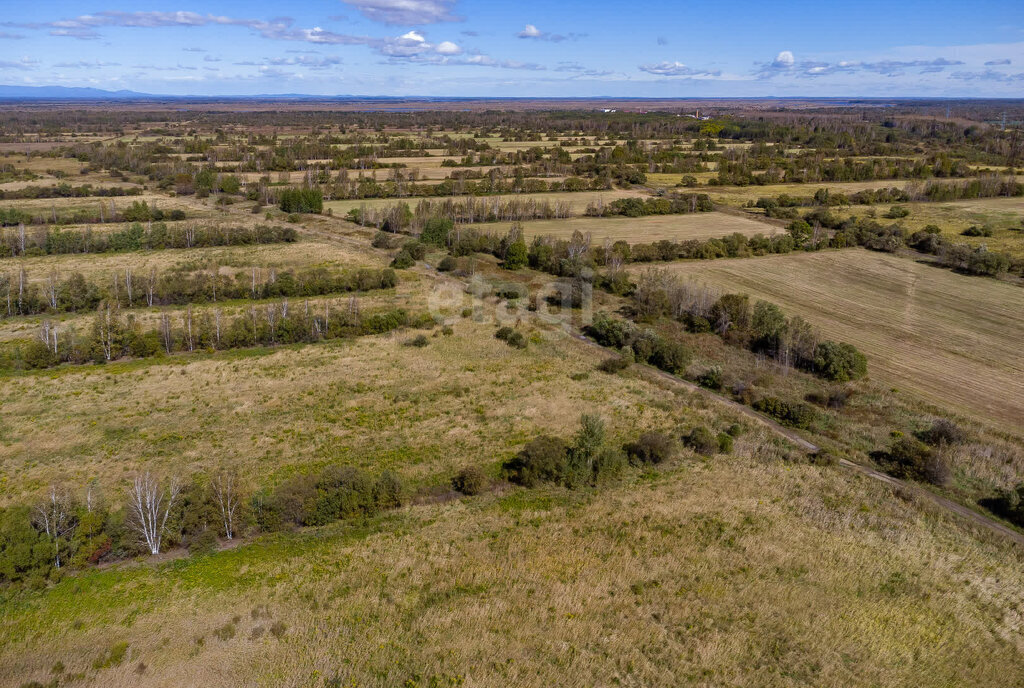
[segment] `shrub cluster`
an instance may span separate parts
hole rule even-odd
[[[799,402],[795,403],[787,402],[771,395],[758,400],[753,404],[753,408],[773,418],[783,424],[794,428],[807,429],[816,419],[817,415],[811,406]]]
[[[676,443],[669,435],[656,431],[648,431],[641,434],[636,441],[626,444],[624,449],[631,463],[635,465],[655,465],[664,463],[672,459],[677,451]]]
[[[254,520],[262,531],[272,531],[304,526],[318,526],[342,519],[365,518],[402,504],[402,485],[397,476],[387,471],[375,477],[365,471],[348,466],[328,466],[319,473],[294,476],[272,489],[257,494],[253,501]]]
[[[595,484],[615,477],[621,473],[626,464],[625,453],[607,443],[604,423],[599,417],[585,414],[580,418],[580,427],[570,443],[560,438],[547,435],[542,435],[531,440],[518,454],[503,465],[503,473],[511,482],[529,487],[547,483],[553,483],[572,488]]]
[[[524,350],[527,346],[527,341],[524,335],[518,330],[508,326],[502,326],[496,331],[495,336],[498,339],[504,341],[511,347]]]
[[[859,379],[867,374],[867,358],[850,344],[821,340],[812,326],[799,316],[788,318],[776,305],[760,300],[752,306],[746,294],[718,294],[704,288],[681,282],[678,277],[664,271],[650,270],[642,275],[633,293],[633,299],[639,316],[649,319],[671,316],[681,321],[692,333],[716,332],[728,342],[774,358],[830,380],[840,382]],[[720,374],[705,381],[713,388],[722,383]]]
[[[911,437],[900,437],[895,439],[887,452],[876,453],[875,457],[887,472],[898,478],[915,480],[939,486],[947,485],[951,477],[951,470],[945,459],[919,440]]]
[[[690,349],[680,342],[663,337],[652,330],[639,329],[630,321],[614,318],[604,313],[598,313],[591,324],[586,329],[587,334],[601,345],[618,349],[627,349],[631,351],[636,360],[649,364],[673,374],[683,374],[693,357]]]
[[[919,251],[937,256],[940,264],[948,268],[967,274],[994,277],[1008,272],[1024,276],[1024,260],[1015,259],[1012,255],[1003,252],[989,251],[986,246],[973,247],[962,243],[954,243],[940,234],[939,227],[930,226],[911,235],[907,241],[908,245]],[[963,233],[969,236],[990,236],[985,229],[972,228],[978,233],[969,233],[970,229]]]

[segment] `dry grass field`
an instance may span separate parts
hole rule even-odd
[[[639,686],[1009,686],[1024,682],[1020,628],[1024,585],[1019,554],[957,527],[925,506],[895,499],[889,487],[837,470],[766,462],[767,448],[753,439],[738,448],[739,457],[704,462],[689,460],[599,492],[523,491],[410,507],[364,524],[339,524],[305,532],[269,536],[232,550],[178,561],[82,572],[30,598],[0,606],[0,683],[47,682],[55,675],[74,678],[74,685],[105,687],[207,685],[275,686]],[[119,664],[95,669],[121,643],[127,644]]]
[[[109,210],[111,203],[120,211],[130,206],[135,202],[146,202],[150,208],[158,208],[164,211],[179,209],[188,212],[193,211],[192,218],[197,208],[204,208],[204,212],[212,212],[212,205],[207,211],[204,203],[185,197],[179,198],[149,192],[136,196],[108,197],[82,197],[0,200],[0,208],[14,208],[37,215],[44,215],[48,217],[55,211],[59,219],[71,217],[75,211],[89,211],[98,214],[100,205]],[[125,184],[130,187],[135,184]]]
[[[713,186],[699,189],[709,194],[714,201],[736,206],[740,206],[763,197],[770,197],[786,194],[791,196],[810,197],[819,189],[826,188],[833,192],[849,194],[864,190],[886,188],[903,188],[910,184],[920,184],[919,180],[871,180],[873,181],[785,184],[774,184],[758,186]],[[888,206],[880,206],[882,212]]]
[[[12,273],[21,265],[33,278],[44,279],[54,270],[59,276],[78,271],[87,276],[103,276],[129,268],[140,275],[151,266],[163,270],[174,266],[193,265],[197,266],[216,265],[236,267],[258,266],[280,268],[368,266],[383,267],[383,257],[368,246],[362,247],[357,244],[345,244],[314,238],[305,238],[300,242],[184,249],[168,249],[120,253],[51,255],[13,259],[0,259],[0,272]]]
[[[664,239],[678,241],[719,237],[739,233],[749,236],[759,233],[769,235],[782,230],[755,218],[720,212],[684,215],[650,216],[635,218],[616,217],[604,218],[585,217],[562,220],[540,220],[521,223],[528,239],[536,236],[547,235],[568,239],[576,230],[590,234],[595,242],[623,240],[632,243],[646,243]],[[479,230],[500,233],[507,232],[512,223],[484,223],[472,226]]]
[[[651,384],[598,374],[593,369],[603,357],[556,330],[527,329],[532,343],[526,351],[515,351],[493,337],[494,325],[458,318],[460,308],[453,308],[454,335],[431,337],[427,348],[404,346],[416,331],[267,352],[247,351],[70,368],[5,378],[0,435],[0,502],[22,499],[58,477],[80,485],[95,477],[112,490],[142,466],[184,474],[230,464],[263,481],[283,472],[335,462],[398,470],[416,481],[470,463],[489,465],[511,455],[515,447],[540,430],[568,434],[586,409],[599,409],[616,433],[646,426],[674,426],[698,411],[664,403],[664,394]],[[425,291],[417,294],[400,288],[398,295],[381,304],[425,311]],[[363,298],[364,311],[376,305],[373,299]]]
[[[94,358],[119,356],[95,311],[0,318],[0,688],[235,686],[285,688],[391,687],[418,688],[754,686],[758,688],[1024,685],[1024,531],[993,532],[984,500],[1024,481],[1024,289],[1008,282],[961,275],[901,256],[850,249],[739,259],[628,265],[630,273],[663,269],[723,292],[744,292],[805,318],[827,338],[853,343],[869,357],[869,376],[841,384],[771,360],[712,332],[691,332],[676,318],[641,319],[632,296],[597,289],[583,310],[560,307],[545,295],[570,283],[574,259],[513,271],[494,254],[448,255],[441,243],[373,248],[377,230],[346,221],[348,210],[447,200],[441,197],[330,200],[316,216],[262,205],[261,178],[275,186],[305,184],[308,166],[329,170],[342,148],[397,152],[396,137],[435,147],[443,136],[480,136],[504,154],[559,145],[575,160],[599,147],[596,161],[575,168],[548,154],[538,168],[600,180],[694,156],[698,129],[740,136],[752,116],[751,138],[779,131],[778,150],[815,140],[829,158],[837,131],[888,135],[865,104],[842,116],[813,101],[672,102],[673,113],[658,112],[658,101],[561,101],[564,113],[536,118],[483,110],[549,108],[540,100],[197,103],[152,103],[84,105],[72,115],[13,112],[0,161],[41,176],[31,183],[9,168],[7,190],[33,184],[146,185],[144,196],[0,201],[0,205],[72,220],[75,210],[143,201],[163,210],[183,209],[194,226],[288,225],[298,233],[296,243],[0,259],[0,278],[24,267],[35,286],[79,272],[98,284],[177,269],[239,275],[324,267],[333,272],[402,265],[395,288],[288,299],[291,314],[331,312],[328,339],[318,323],[282,316],[281,299],[224,301],[146,308],[140,292],[120,315],[155,333],[164,319],[183,333],[186,315],[240,317],[253,331],[222,340],[233,349],[184,352],[170,341],[130,350],[149,357],[86,364],[78,351],[53,357],[37,341],[55,323],[64,343],[81,333]],[[653,173],[635,188],[484,197],[568,205],[565,219],[522,222],[527,239],[588,233],[593,245],[777,234],[787,225],[743,206],[759,197],[906,186],[908,181],[674,189],[686,174]],[[1024,254],[1020,198],[910,205],[909,230],[934,222],[952,235],[971,224],[992,224],[997,236],[969,241]],[[136,550],[128,490],[142,473],[183,485],[162,544]],[[583,215],[588,205],[651,195],[656,188],[710,194],[720,210],[688,215],[594,218]],[[931,447],[924,483],[879,480],[897,457],[895,438],[919,436],[941,417],[954,440]],[[244,186],[236,195],[174,196],[184,174],[241,164],[283,171],[237,173]],[[618,353],[585,339],[583,326],[597,312],[635,320],[632,347]],[[415,157],[383,157],[428,183],[493,166],[442,168],[450,149],[429,148]],[[979,125],[972,136],[950,136],[950,156],[997,161],[1008,149],[1001,133]],[[938,155],[944,144],[916,125],[862,151]],[[504,465],[540,434],[572,443],[541,452],[532,482]],[[59,551],[39,518],[64,489],[75,514]],[[46,159],[30,152],[100,139],[133,154]],[[238,476],[235,537],[221,512],[227,476]],[[336,339],[340,313],[359,313],[371,334]],[[776,424],[749,406],[768,396],[795,411]],[[601,417],[605,431],[580,432],[582,413]],[[886,206],[833,209],[885,218]],[[504,234],[511,222],[473,224],[481,232]],[[697,109],[716,118],[707,126],[681,118]],[[718,157],[695,176],[702,185],[717,174]],[[386,181],[394,169],[347,170]],[[730,139],[719,148],[743,151],[754,143]],[[100,234],[128,226],[109,222],[89,227]],[[803,125],[790,108],[814,108]],[[413,111],[436,108],[454,111],[443,117]],[[386,310],[390,321],[365,320]]]
[[[743,292],[775,302],[789,314],[801,314],[828,336],[855,344],[868,356],[871,378],[917,393],[929,400],[1019,431],[1024,412],[1024,358],[1020,346],[1024,338],[1024,289],[990,279],[966,276],[896,256],[857,250],[744,259],[677,263],[668,268],[684,277],[729,292]]]

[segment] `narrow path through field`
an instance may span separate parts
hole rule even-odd
[[[933,492],[917,484],[901,480],[873,468],[844,459],[839,459],[839,465],[845,468],[912,493],[916,496],[930,500],[939,506],[964,518],[977,525],[1004,536],[1024,547],[1024,535],[999,522],[954,501]],[[819,451],[819,447],[792,430],[783,426],[772,419],[736,401],[666,372],[645,365],[633,364],[648,374],[698,393],[757,421],[811,453]],[[597,349],[604,349],[600,345],[581,334],[574,334],[576,338]]]

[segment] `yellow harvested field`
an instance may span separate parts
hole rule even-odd
[[[771,235],[782,230],[764,222],[743,216],[720,212],[683,215],[649,216],[638,218],[627,218],[623,217],[603,218],[582,217],[563,220],[541,220],[521,223],[527,238],[544,235],[567,239],[577,230],[590,234],[594,242],[623,240],[632,243],[647,243],[665,239],[676,241],[695,239],[701,240],[739,233],[749,236],[759,234]],[[506,233],[513,223],[502,222],[472,225],[480,231]]]
[[[801,315],[828,337],[852,343],[868,356],[870,377],[917,394],[927,400],[990,421],[1002,427],[1019,429],[1024,415],[1024,288],[991,279],[967,276],[895,256],[859,250],[793,254],[760,258],[676,263],[667,268],[686,278],[729,292],[741,292],[776,303],[790,315]]]
[[[440,167],[441,163],[446,160],[461,161],[462,157],[458,156],[439,155],[437,156],[432,155],[424,157],[384,157],[377,159],[380,164],[403,164],[407,168]]]

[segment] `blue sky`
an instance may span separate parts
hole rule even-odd
[[[9,2],[0,19],[0,84],[85,86],[182,95],[244,95],[270,93],[530,97],[553,96],[979,96],[1024,97],[1024,0],[821,2],[734,2],[722,5],[685,2],[575,2],[440,0],[315,0],[303,2],[142,2],[93,5],[62,1]]]

